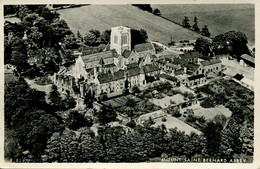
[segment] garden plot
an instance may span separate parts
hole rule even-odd
[[[182,121],[176,118],[171,116],[167,116],[166,119],[168,120],[164,122],[160,119],[157,119],[155,122],[154,127],[159,126],[161,126],[163,123],[166,127],[168,131],[169,129],[173,128],[176,128],[181,131],[185,132],[187,134],[191,134],[191,132],[195,132],[196,134],[200,134],[202,133],[198,130],[194,128]]]
[[[157,98],[149,99],[150,103],[151,102],[158,106],[159,106],[164,109],[165,108],[169,107],[172,104],[179,104],[185,102],[184,98],[181,94],[177,94],[172,96],[167,96],[161,99],[155,99]]]

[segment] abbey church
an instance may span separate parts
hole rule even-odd
[[[61,91],[69,93],[73,95],[79,95],[82,99],[87,93],[91,92],[97,99],[102,93],[106,93],[108,97],[110,97],[122,94],[125,89],[130,89],[135,85],[141,87],[143,87],[149,83],[158,80],[160,75],[160,70],[154,59],[155,57],[155,49],[151,42],[135,45],[131,51],[131,37],[130,28],[120,26],[111,28],[110,49],[102,52],[89,55],[83,55],[79,52],[73,52],[76,59],[74,64],[68,68],[62,67],[59,72],[54,75],[54,82]]]

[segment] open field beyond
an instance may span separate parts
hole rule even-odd
[[[190,5],[184,4],[186,5],[176,4],[166,4],[162,5],[152,5],[153,9],[157,8],[161,11],[161,15],[177,23],[181,24],[184,17],[185,16],[189,17],[191,26],[195,23],[193,22],[195,15],[198,19],[198,24],[201,29],[205,25],[207,25],[212,36],[213,37],[219,34],[224,33],[231,30],[236,30],[245,33],[249,41],[249,45],[254,44],[255,38],[255,27],[254,6],[249,4],[240,5],[238,4],[210,4],[212,5],[206,4]]]
[[[141,10],[133,6],[129,5],[91,5],[87,6],[83,6],[79,8],[74,8],[61,10],[57,10],[60,14],[61,19],[64,19],[68,24],[71,30],[75,33],[79,30],[81,34],[85,34],[91,29],[96,29],[102,32],[103,31],[119,25],[126,26],[136,29],[144,29],[147,31],[149,40],[158,41],[165,43],[170,42],[171,38],[171,34],[174,41],[189,39],[196,39],[202,36],[192,31],[185,29],[178,25],[159,17],[147,12]]]

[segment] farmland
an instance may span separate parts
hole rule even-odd
[[[198,24],[201,29],[205,25],[207,25],[212,36],[213,37],[219,34],[224,33],[231,30],[236,30],[245,33],[248,38],[250,45],[254,44],[255,39],[254,6],[247,4],[243,5],[235,4],[210,4],[212,5],[205,4],[191,5],[172,4],[162,5],[152,5],[153,9],[157,8],[161,11],[161,15],[177,23],[181,24],[185,15],[190,19],[190,24],[193,25],[193,20],[195,16],[198,18]]]
[[[147,31],[149,39],[147,40],[159,41],[165,43],[170,42],[172,36],[173,40],[176,41],[187,39],[197,39],[200,35],[192,31],[185,29],[178,25],[159,17],[147,12],[141,10],[137,8],[130,5],[91,5],[89,6],[84,6],[77,8],[58,10],[60,14],[61,19],[64,19],[68,24],[71,30],[75,33],[78,31],[82,34],[86,33],[91,29],[96,29],[102,31],[109,29],[112,27],[120,25],[127,26],[131,28],[140,29],[144,29]]]

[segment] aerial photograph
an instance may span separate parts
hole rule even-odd
[[[255,107],[254,79],[255,61],[255,4],[246,3],[234,4],[221,4],[37,4],[3,5],[4,71],[4,125],[4,161],[10,163],[126,163],[241,163],[252,164],[255,159],[254,135]]]

